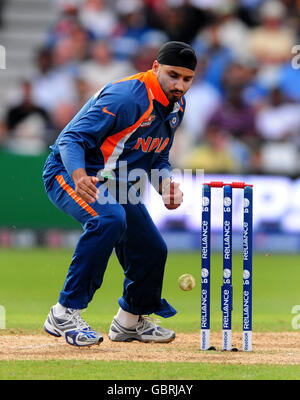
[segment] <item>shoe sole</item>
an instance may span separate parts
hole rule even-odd
[[[142,339],[135,337],[131,337],[123,338],[125,337],[117,338],[118,337],[113,338],[108,335],[108,337],[111,341],[118,342],[129,342],[138,341],[144,343],[168,343],[172,342],[175,338],[175,335],[167,339],[158,341],[149,339],[149,340]]]
[[[59,329],[52,328],[54,327],[50,325],[46,319],[44,326],[44,328],[45,332],[55,337],[64,337],[66,343],[72,346],[81,347],[90,347],[94,345],[101,345],[99,344],[103,342],[103,337],[100,337],[98,341],[94,343],[90,344],[73,344],[67,341],[67,340],[63,332],[58,330]],[[50,329],[51,327],[51,331]]]

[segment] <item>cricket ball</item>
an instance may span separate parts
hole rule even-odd
[[[194,277],[190,274],[184,274],[180,276],[178,282],[180,288],[185,291],[189,291],[193,289],[195,286],[196,282]]]

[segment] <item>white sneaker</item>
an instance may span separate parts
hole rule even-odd
[[[130,342],[136,340],[143,342],[149,342],[166,343],[170,342],[175,339],[175,332],[161,327],[156,324],[157,320],[152,319],[151,317],[145,316],[140,316],[137,325],[129,329],[124,327],[120,325],[116,318],[113,319],[108,336],[110,340],[120,342]]]
[[[60,336],[64,337],[67,343],[76,346],[90,346],[96,344],[100,344],[103,340],[103,336],[99,333],[91,329],[87,323],[83,320],[80,314],[81,310],[75,310],[67,308],[65,314],[58,316],[54,315],[53,306],[48,315],[44,325],[44,330],[48,333],[59,338]]]

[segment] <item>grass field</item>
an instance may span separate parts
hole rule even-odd
[[[145,362],[147,368],[140,368],[141,362],[107,361],[90,360],[47,360],[28,360],[0,361],[0,379],[78,379],[84,363],[84,379],[277,379],[300,379],[300,365],[262,365],[258,364],[248,365],[236,365],[217,363],[190,363],[186,362],[166,363]],[[51,305],[56,303],[58,294],[62,286],[72,254],[70,250],[54,250],[37,249],[33,250],[0,250],[0,305],[4,306],[6,311],[6,330],[0,330],[0,337],[9,334],[41,334],[44,321]],[[267,256],[255,254],[254,259],[253,296],[254,332],[294,332],[292,325],[293,315],[291,311],[294,305],[300,304],[299,284],[300,280],[300,256],[282,255]],[[170,254],[167,262],[163,295],[179,311],[175,317],[164,320],[164,326],[175,330],[179,333],[198,333],[200,329],[200,254]],[[84,317],[94,328],[107,333],[113,316],[118,308],[117,300],[122,293],[123,276],[121,268],[113,255],[110,261],[101,290],[97,292]],[[221,330],[220,291],[222,276],[222,257],[215,254],[212,265],[212,329],[217,332]],[[241,296],[242,290],[242,261],[240,255],[235,255],[233,262],[234,309],[233,314],[233,329],[240,332],[242,328],[241,316],[242,312]],[[190,292],[183,292],[178,287],[178,277],[184,273],[192,273],[196,279],[196,287]]]
[[[208,363],[194,364],[182,362],[178,363],[171,363],[147,362],[143,363],[144,377],[141,373],[141,367],[135,362],[125,361],[106,362],[108,361],[82,361],[48,360],[43,362],[33,361],[4,361],[0,363],[0,376],[5,379],[24,379],[28,380],[35,379],[50,380],[48,379],[71,380],[93,379],[102,380],[110,380],[114,379],[121,380],[138,380],[143,379],[150,380],[172,380],[176,379],[183,380],[245,380],[249,379],[254,380],[299,380],[300,366],[248,365],[244,366],[238,365],[234,365],[230,366],[221,364],[214,364]]]

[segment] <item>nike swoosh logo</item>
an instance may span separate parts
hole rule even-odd
[[[106,107],[105,107],[101,110],[104,112],[115,117],[116,117],[116,114],[112,113],[106,109],[108,108]]]

